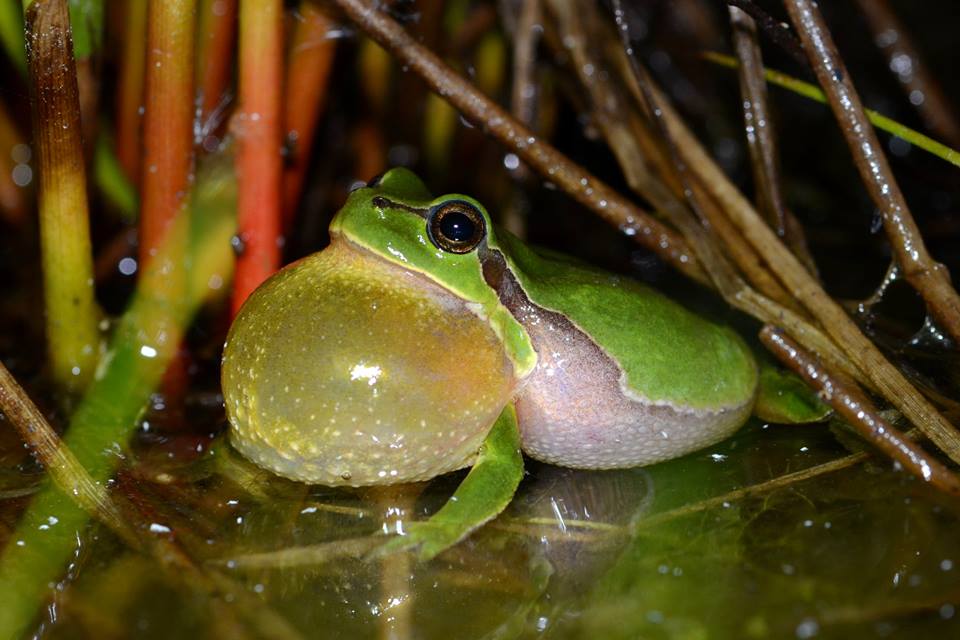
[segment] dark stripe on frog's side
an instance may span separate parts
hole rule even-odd
[[[480,256],[485,281],[496,291],[501,302],[527,331],[538,357],[537,366],[525,380],[515,400],[524,452],[537,459],[567,467],[600,469],[638,466],[672,458],[705,447],[726,437],[749,416],[750,404],[715,411],[694,409],[663,402],[654,403],[636,394],[624,393],[625,376],[619,364],[563,314],[544,309],[530,300],[499,251],[481,245]]]
[[[381,209],[385,208],[403,210],[417,215],[425,219],[427,218],[430,210],[427,208],[420,208],[405,204],[393,201],[383,196],[376,196],[371,200],[371,204],[375,207]]]

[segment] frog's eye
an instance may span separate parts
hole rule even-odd
[[[485,235],[485,221],[479,210],[473,205],[464,201],[448,201],[431,208],[427,218],[428,235],[434,244],[445,251],[460,254],[466,253],[472,250],[481,242]]]

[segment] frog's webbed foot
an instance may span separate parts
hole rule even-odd
[[[417,551],[420,559],[426,561],[453,546],[502,512],[510,502],[523,475],[523,464],[515,409],[512,404],[504,409],[487,436],[472,469],[445,505],[426,521],[409,524],[404,534],[392,540],[377,550],[374,555],[383,555],[400,551]]]

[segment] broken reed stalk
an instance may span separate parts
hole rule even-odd
[[[70,391],[81,391],[92,378],[99,354],[98,311],[94,297],[92,255],[78,89],[68,10],[66,0],[24,0],[24,10],[28,47],[35,147],[38,158],[38,194],[47,340],[53,380]]]
[[[143,119],[141,109],[144,104],[144,77],[145,71],[147,28],[147,0],[139,0],[123,3],[123,14],[124,27],[121,59],[115,110],[116,132],[115,136],[117,157],[128,179],[135,184],[139,184],[141,176],[141,127]]]
[[[771,226],[812,274],[817,274],[816,265],[807,247],[802,227],[787,207],[781,188],[780,164],[774,124],[767,97],[767,90],[761,53],[754,20],[738,8],[730,6],[729,11],[735,50],[739,61],[738,72],[746,136],[753,172],[758,207],[765,215]]]
[[[144,118],[139,251],[141,269],[157,251],[170,227],[182,209],[190,185],[194,164],[194,64],[195,4],[194,0],[150,0],[148,16],[147,56]]]
[[[200,0],[198,14],[198,34],[196,58],[196,84],[199,100],[201,140],[214,133],[221,121],[231,83],[234,59],[233,54],[237,23],[237,0]]]
[[[336,40],[330,37],[329,33],[334,27],[333,21],[311,0],[301,0],[288,52],[284,105],[283,133],[290,151],[283,174],[283,229],[288,232],[292,227],[310,160],[317,124],[327,101],[330,74],[336,48]]]
[[[828,371],[813,357],[801,348],[780,329],[767,324],[760,333],[761,342],[785,365],[795,372],[817,391],[822,399],[827,402],[867,441],[904,467],[911,474],[943,491],[960,496],[960,482],[953,473],[929,455],[882,417],[873,404],[851,381],[845,381]]]
[[[960,126],[953,107],[935,78],[927,72],[927,68],[910,34],[891,7],[888,0],[856,0],[857,5],[868,23],[877,46],[885,54],[888,68],[894,72],[909,101],[915,108],[928,128],[955,148],[960,147]]]
[[[415,40],[392,18],[380,12],[377,4],[361,0],[335,0],[336,4],[363,30],[391,52],[397,59],[420,75],[435,92],[447,99],[470,120],[481,125],[493,136],[522,159],[545,179],[556,184],[603,219],[658,255],[666,262],[695,281],[705,284],[707,277],[686,243],[677,233],[652,218],[644,211],[626,199],[609,186],[576,164],[515,120],[501,107],[479,92],[466,80],[454,72],[435,55]]]
[[[281,146],[281,103],[283,76],[283,8],[281,0],[240,0],[239,45],[239,118],[235,125],[237,137],[238,211],[238,229],[240,244],[231,307],[234,316],[251,292],[280,267],[280,239],[282,159]]]
[[[906,279],[924,300],[931,315],[956,342],[960,342],[960,297],[952,286],[945,266],[934,261],[928,252],[908,206],[887,161],[885,154],[866,116],[860,99],[820,12],[812,0],[784,0],[788,13],[803,43],[810,62],[825,93],[847,143],[863,182],[881,214],[890,245]]]

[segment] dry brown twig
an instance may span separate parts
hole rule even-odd
[[[780,329],[767,324],[760,333],[761,342],[784,364],[796,372],[812,387],[869,442],[873,443],[885,454],[899,463],[912,474],[949,493],[960,496],[960,480],[943,465],[927,456],[925,452],[881,416],[872,402],[863,395],[852,381],[845,381],[830,372],[803,350]]]
[[[812,0],[784,0],[788,13],[804,45],[808,57],[843,133],[863,182],[881,214],[890,244],[906,279],[923,298],[930,313],[954,340],[960,343],[960,297],[951,285],[948,270],[930,256],[873,128],[864,112],[863,106],[844,63],[836,48],[822,15]]]
[[[779,157],[773,120],[767,97],[767,88],[762,59],[754,20],[737,7],[730,6],[729,11],[735,49],[739,62],[738,73],[743,109],[746,138],[754,174],[754,185],[758,207],[765,215],[771,226],[812,274],[817,275],[816,265],[807,247],[802,227],[788,208],[781,187]]]

